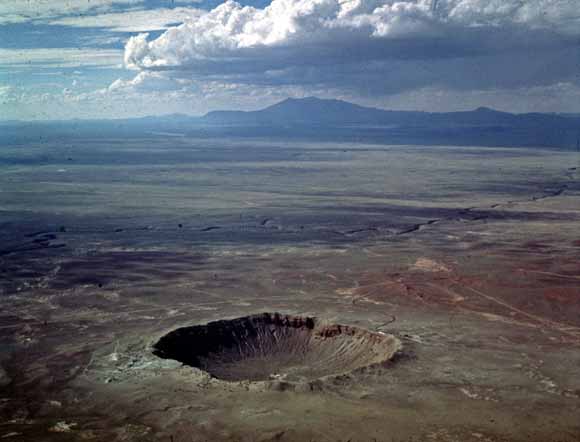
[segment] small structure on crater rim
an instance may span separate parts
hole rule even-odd
[[[264,313],[230,320],[222,320],[174,330],[161,338],[154,346],[154,354],[162,358],[172,359],[205,371],[216,378],[227,381],[249,381],[283,380],[291,382],[309,381],[328,376],[344,374],[357,369],[387,362],[401,347],[400,341],[393,336],[349,326],[326,324],[315,318],[284,315],[277,313]]]

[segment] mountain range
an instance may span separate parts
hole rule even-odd
[[[200,117],[195,117],[179,114],[116,120],[88,120],[29,122],[5,122],[0,125],[0,139],[37,136],[63,136],[88,135],[92,133],[118,135],[152,134],[160,136],[170,133],[194,136],[224,136],[288,138],[378,142],[392,144],[439,144],[493,146],[515,146],[576,148],[580,134],[580,116],[576,114],[557,114],[535,113],[515,114],[482,107],[470,111],[450,112],[393,111],[361,106],[340,100],[309,97],[298,99],[289,98],[258,111],[214,111]]]
[[[242,111],[213,111],[200,118],[203,122],[228,125],[249,124],[262,125],[266,124],[285,125],[289,124],[310,125],[360,125],[435,126],[470,125],[485,126],[490,125],[525,126],[548,123],[555,126],[568,127],[573,119],[577,125],[580,121],[576,114],[547,114],[537,113],[515,114],[498,111],[484,106],[471,111],[437,113],[416,111],[395,111],[366,107],[335,99],[320,99],[313,97],[298,99],[289,98],[262,110],[246,112]]]

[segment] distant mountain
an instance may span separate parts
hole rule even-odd
[[[288,98],[278,103],[261,110],[248,112],[238,111],[214,111],[205,115],[202,120],[209,123],[234,124],[268,124],[285,125],[294,124],[317,125],[340,124],[370,124],[384,121],[387,111],[362,106],[339,100],[320,99],[313,97],[297,99]]]
[[[213,111],[201,117],[195,117],[179,114],[117,120],[85,120],[42,122],[5,122],[0,125],[0,140],[24,140],[46,138],[89,136],[172,136],[176,135],[201,137],[228,136],[236,137],[285,138],[309,140],[334,140],[393,144],[507,146],[575,148],[580,134],[580,114],[546,114],[538,113],[514,114],[483,107],[470,111],[437,113],[416,111],[393,111],[361,106],[340,100],[309,97],[298,99],[289,98],[263,109],[255,111]]]
[[[552,124],[558,122],[569,124],[569,120],[550,114],[525,114],[519,115],[499,111],[483,106],[472,111],[437,113],[414,111],[393,111],[361,106],[336,99],[320,99],[313,97],[299,99],[289,98],[262,110],[246,112],[242,111],[217,111],[211,112],[200,118],[202,122],[211,124],[232,125],[273,125],[282,126],[299,124],[304,125],[383,125],[388,126],[395,125],[399,126],[494,125],[525,125],[532,122],[536,124],[539,116]]]
[[[354,140],[400,144],[466,144],[488,146],[572,147],[580,135],[580,117],[573,114],[544,114],[538,113],[514,114],[483,107],[470,111],[440,113],[413,111],[393,111],[361,106],[340,100],[310,97],[299,99],[287,99],[258,111],[216,111],[199,118],[198,123],[232,135],[272,137],[277,136],[310,139],[326,138],[331,139]]]

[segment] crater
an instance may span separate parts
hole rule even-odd
[[[253,381],[280,380],[292,382],[312,381],[324,377],[345,374],[362,368],[384,363],[390,360],[401,347],[400,341],[394,336],[345,325],[328,324],[316,318],[285,315],[277,313],[264,313],[230,320],[223,320],[177,329],[165,335],[153,346],[154,354],[162,358],[173,359],[189,366],[198,368],[221,380],[230,381]]]

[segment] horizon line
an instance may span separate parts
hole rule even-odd
[[[83,122],[114,121],[133,120],[149,118],[159,118],[177,116],[194,119],[198,118],[202,118],[212,113],[219,112],[232,112],[249,113],[262,111],[287,101],[296,101],[313,100],[331,102],[331,101],[349,104],[363,108],[389,112],[414,113],[440,114],[461,113],[474,112],[484,110],[514,115],[528,115],[532,114],[549,115],[580,115],[580,112],[559,112],[555,111],[549,112],[517,112],[502,110],[487,106],[479,106],[466,110],[431,111],[416,109],[390,109],[373,106],[363,105],[349,101],[335,98],[321,98],[314,96],[308,96],[304,97],[287,97],[265,107],[253,110],[223,109],[219,109],[208,111],[203,114],[191,114],[176,112],[161,114],[151,114],[139,116],[80,118],[58,119],[18,119],[12,118],[2,119],[0,116],[0,124],[13,123],[32,123]]]

